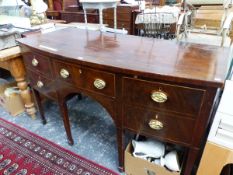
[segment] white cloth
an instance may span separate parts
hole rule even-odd
[[[181,10],[177,7],[165,6],[161,7],[156,7],[152,9],[145,9],[143,13],[141,13],[136,17],[135,24],[140,24],[145,23],[143,24],[154,23],[163,23],[167,24],[176,23],[178,20],[179,15],[180,11]]]
[[[147,157],[158,158],[164,155],[165,153],[165,145],[161,142],[155,140],[149,139],[145,141],[138,141],[132,140],[132,144],[134,148],[133,156],[137,157],[146,159]]]

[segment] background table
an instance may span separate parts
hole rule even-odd
[[[117,17],[116,12],[117,6],[117,2],[119,2],[119,0],[80,0],[80,1],[82,4],[84,12],[85,18],[85,22],[87,25],[87,18],[86,9],[98,9],[99,11],[99,22],[102,27],[103,24],[103,9],[112,8],[114,8],[114,27],[116,30],[117,26]]]
[[[35,117],[35,113],[36,111],[33,103],[28,85],[25,79],[25,75],[26,75],[24,66],[21,55],[20,47],[16,46],[8,49],[1,50],[0,53],[0,68],[2,68],[10,71],[11,74],[14,78],[15,79],[20,90],[20,94],[22,98],[26,111],[31,117]]]

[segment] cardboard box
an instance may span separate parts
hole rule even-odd
[[[180,175],[180,173],[178,172],[172,172],[166,169],[166,168],[155,164],[143,159],[134,157],[132,154],[132,148],[131,142],[127,147],[125,151],[125,171],[126,175]]]
[[[2,106],[5,110],[9,112],[9,114],[13,116],[18,116],[16,115],[23,113],[25,109],[20,95],[18,94],[13,94],[10,96],[6,96],[4,93],[4,92],[6,88],[16,86],[16,83],[14,82],[12,83],[8,83],[0,84],[0,106]]]

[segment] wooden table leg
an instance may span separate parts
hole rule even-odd
[[[40,101],[42,101],[40,95],[38,91],[32,88],[32,91],[34,95],[35,101],[36,105],[37,103],[37,108],[40,114],[41,119],[43,124],[45,125],[47,122],[45,118],[44,111],[42,106],[42,102]]]
[[[68,141],[69,146],[70,145],[73,145],[74,143],[72,136],[70,125],[70,123],[68,113],[67,105],[65,100],[63,98],[62,100],[60,96],[59,98],[61,99],[58,102],[59,108],[61,115],[61,116],[63,120],[64,126],[66,133]]]
[[[119,171],[123,172],[124,168],[124,130],[121,128],[117,128],[117,136],[118,150],[118,154],[119,168],[118,166]]]
[[[191,174],[193,167],[194,164],[197,158],[199,151],[199,149],[196,149],[190,148],[187,156],[186,164],[184,168],[183,173],[185,175],[191,175]]]
[[[36,118],[35,117],[36,110],[33,102],[32,99],[31,95],[30,90],[28,87],[28,85],[25,79],[26,74],[24,65],[22,59],[22,57],[16,57],[16,58],[9,60],[9,69],[12,75],[16,81],[18,86],[20,90],[20,94],[22,98],[27,114],[31,116],[32,118]]]

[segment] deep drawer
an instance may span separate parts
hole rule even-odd
[[[195,120],[187,118],[182,118],[172,115],[164,113],[156,112],[148,110],[144,108],[133,107],[126,105],[125,105],[123,111],[124,109],[124,115],[123,113],[124,118],[123,120],[124,124],[123,124],[125,128],[135,131],[143,135],[143,134],[147,136],[156,137],[163,139],[167,141],[180,142],[178,143],[190,144],[192,137],[194,129],[195,124]],[[153,129],[151,128],[154,127]]]
[[[114,97],[115,95],[115,75],[107,72],[94,70],[89,68],[85,68],[75,67],[74,70],[75,76],[74,80],[77,87],[87,90],[95,92],[108,96]]]
[[[123,78],[123,95],[124,99],[127,104],[137,105],[166,112],[175,112],[187,115],[195,118],[198,114],[201,107],[205,92],[204,90],[181,86],[166,84],[155,82],[146,81],[137,79],[129,78]]]
[[[23,56],[24,62],[26,67],[28,67],[32,70],[39,72],[45,76],[49,78],[52,78],[51,65],[50,61],[48,57],[42,55],[29,52],[30,53],[25,53]]]

